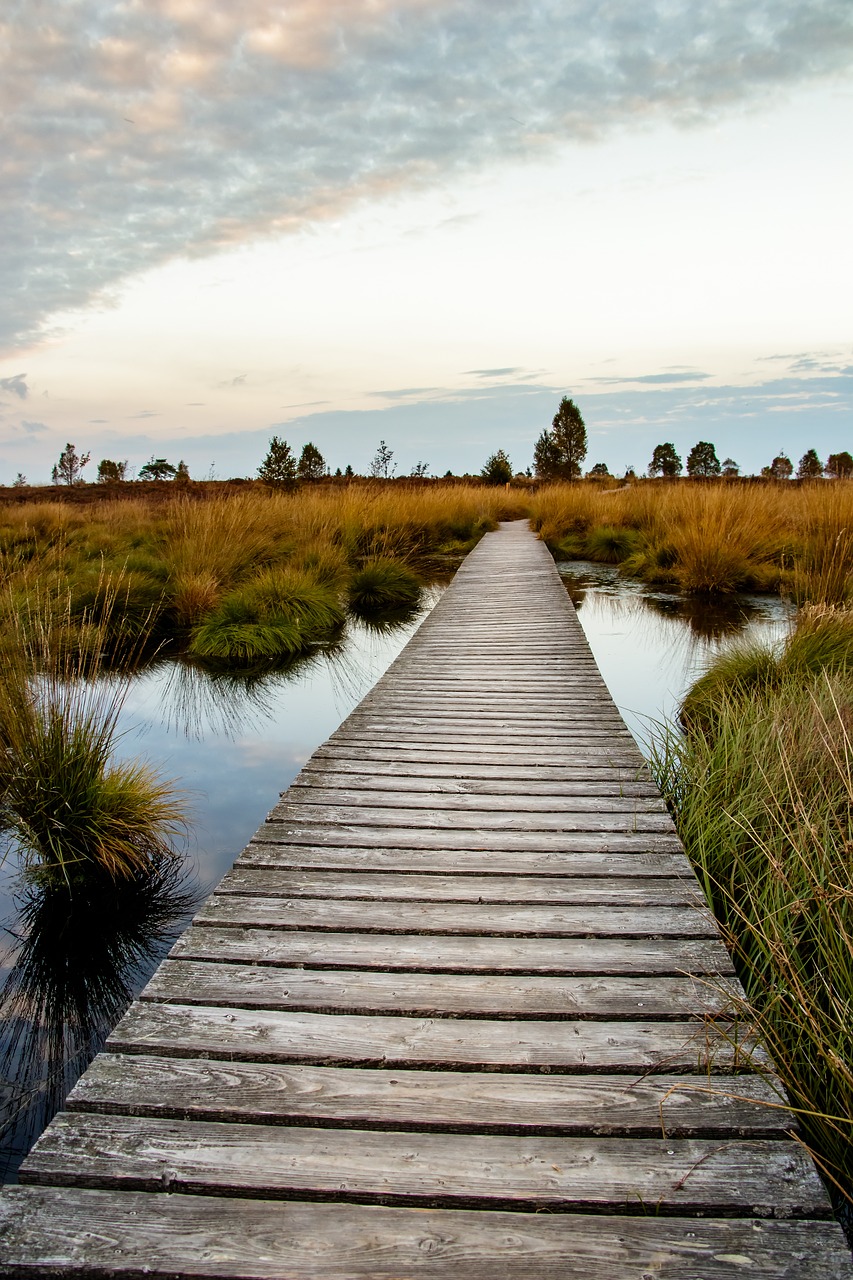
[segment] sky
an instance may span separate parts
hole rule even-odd
[[[423,462],[432,474],[477,472],[497,447],[522,471],[565,394],[579,404],[588,430],[587,464],[645,471],[655,444],[670,441],[683,458],[700,438],[753,473],[779,453],[853,451],[853,175],[853,7],[848,0],[410,0],[63,0],[23,0],[5,6],[0,28],[0,482],[45,482],[66,441],[91,454],[90,480],[101,457],[128,461],[131,475],[152,456],[186,460],[194,477],[252,476],[276,434],[298,451],[310,439],[331,466],[365,471],[383,439],[401,476]]]

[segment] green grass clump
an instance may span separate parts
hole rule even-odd
[[[809,618],[778,656],[744,651],[718,659],[703,684],[704,714],[686,714],[687,734],[663,733],[656,747],[653,769],[673,812],[682,839],[734,957],[746,994],[741,1017],[754,1019],[790,1097],[810,1150],[839,1197],[853,1198],[853,896],[850,852],[853,847],[853,749],[849,727],[853,721],[853,631],[848,617]],[[820,667],[820,652],[830,653],[831,667]],[[846,626],[846,656],[839,640]],[[686,701],[695,707],[694,689]]]
[[[779,658],[772,648],[762,643],[734,643],[717,657],[711,666],[695,683],[684,698],[681,709],[681,721],[689,729],[710,729],[721,711],[725,714],[733,700],[743,700],[761,696],[774,686],[779,676]]]
[[[374,616],[386,610],[397,610],[414,607],[420,599],[421,585],[415,573],[400,561],[387,557],[380,557],[368,561],[354,574],[350,584],[349,598],[351,611],[358,616]]]
[[[275,662],[305,651],[315,644],[331,638],[344,621],[344,613],[334,588],[295,571],[272,569],[263,572],[246,585],[229,593],[214,612],[194,631],[189,650],[195,657],[245,664]]]
[[[585,540],[585,553],[587,558],[594,561],[613,564],[626,560],[637,547],[638,535],[636,531],[627,527],[597,526],[587,532]]]
[[[735,642],[717,656],[707,671],[697,680],[684,699],[681,710],[682,723],[689,729],[709,729],[715,722],[719,711],[726,708],[730,700],[760,699],[787,682],[808,680],[812,677],[835,673],[853,675],[853,611],[829,607],[805,607],[799,614],[797,625],[782,649],[778,650],[767,644]]]
[[[0,669],[0,824],[14,839],[26,874],[44,885],[72,885],[100,877],[119,879],[138,874],[172,854],[172,839],[183,830],[183,815],[176,793],[141,763],[113,762],[118,717],[127,685],[104,677],[98,657],[109,620],[87,624],[90,647],[87,652],[57,644],[49,615],[40,632],[28,617],[28,630],[20,623],[18,661],[6,661]]]

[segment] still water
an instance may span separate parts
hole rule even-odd
[[[20,885],[11,857],[0,868],[0,916],[5,934],[4,1025],[0,1034],[0,1178],[11,1179],[28,1148],[129,1001],[141,987],[189,918],[194,904],[220,879],[306,760],[372,687],[441,595],[439,587],[426,594],[421,612],[402,625],[377,630],[352,620],[339,646],[319,651],[289,671],[249,680],[216,676],[173,659],[151,666],[129,682],[120,720],[119,757],[146,759],[163,777],[175,780],[184,793],[190,829],[183,877],[168,874],[110,900],[52,901]],[[558,566],[610,691],[642,748],[653,723],[674,715],[679,699],[716,649],[736,635],[783,637],[791,611],[778,598],[741,596],[718,608],[622,580],[614,568],[572,561]]]
[[[631,732],[645,754],[656,723],[676,719],[681,699],[720,648],[735,641],[759,640],[773,644],[783,641],[795,612],[791,604],[773,595],[737,595],[716,603],[657,589],[620,577],[615,567],[574,560],[557,566],[578,612],[578,616],[607,686]]]

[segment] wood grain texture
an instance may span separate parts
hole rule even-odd
[[[497,852],[638,852],[682,852],[681,844],[675,832],[639,832],[620,830],[591,831],[569,825],[563,831],[529,830],[508,831],[482,827],[419,827],[414,825],[370,824],[360,822],[360,810],[350,810],[351,821],[341,820],[335,823],[300,821],[292,817],[287,822],[271,817],[258,834],[261,839],[279,838],[294,843],[317,845],[348,845],[375,848],[387,847],[481,852],[487,849]]]
[[[694,906],[619,907],[485,904],[435,902],[292,898],[262,898],[244,895],[214,894],[194,917],[194,923],[302,930],[350,931],[389,934],[444,934],[573,937],[716,937],[716,924],[707,909]]]
[[[659,792],[650,779],[636,777],[629,771],[615,771],[611,779],[599,773],[594,779],[584,767],[560,768],[509,766],[504,770],[493,766],[477,767],[469,764],[463,772],[457,767],[442,764],[413,766],[391,761],[335,760],[319,761],[313,756],[292,785],[290,794],[295,797],[304,789],[330,786],[377,791],[405,791],[411,793],[511,796],[515,792],[522,798],[541,796],[556,798],[638,797],[659,799]],[[523,786],[509,787],[507,783],[523,783]]]
[[[174,1120],[119,1115],[61,1113],[28,1159],[21,1181],[27,1184],[72,1185],[133,1190],[238,1193],[287,1198],[310,1194],[390,1204],[501,1206],[522,1202],[526,1207],[625,1212],[638,1204],[655,1205],[657,1214],[702,1212],[786,1218],[827,1216],[829,1211],[822,1185],[802,1146],[791,1142],[750,1140],[566,1138],[540,1134],[519,1136],[360,1131]]]
[[[732,995],[743,996],[739,984],[717,978],[712,981],[686,977],[573,977],[392,973],[357,970],[317,971],[225,963],[169,960],[162,964],[140,995],[143,1000],[274,1009],[287,1008],[318,1011],[495,1017],[519,1019],[578,1018],[685,1019],[696,1013],[723,1014],[730,1010]]]
[[[793,1126],[791,1115],[779,1107],[779,1095],[759,1077],[715,1075],[710,1081],[675,1075],[612,1076],[608,1075],[556,1075],[367,1069],[102,1053],[69,1094],[67,1109],[176,1118],[346,1127],[515,1133],[525,1132],[606,1136],[685,1137],[786,1137]]]
[[[257,1062],[280,1061],[364,1065],[538,1071],[641,1073],[648,1070],[727,1073],[746,1062],[749,1043],[744,1034],[718,1020],[641,1022],[637,1021],[509,1020],[330,1014],[295,1011],[185,1005],[136,1001],[120,1021],[106,1042],[112,1051],[220,1057]]]
[[[546,815],[556,818],[569,814],[667,814],[662,797],[560,795],[507,795],[505,789],[491,794],[480,792],[472,794],[461,790],[447,789],[426,794],[416,790],[408,790],[402,778],[393,792],[386,788],[353,788],[328,781],[326,786],[302,786],[293,788],[288,794],[288,804],[295,805],[373,808],[410,809],[429,812],[440,810],[454,816],[471,810],[481,814],[503,814]]]
[[[734,972],[730,957],[718,938],[625,939],[621,938],[533,938],[349,933],[273,930],[247,926],[220,927],[207,925],[190,927],[173,946],[171,956],[181,958],[324,968],[365,967],[391,972],[413,970],[432,972],[628,975],[637,974],[728,976]]]
[[[704,905],[695,882],[684,877],[608,876],[533,876],[453,874],[394,874],[341,869],[312,871],[251,867],[240,861],[217,885],[217,895],[235,894],[261,897],[359,899],[367,901],[427,901],[484,904],[488,903],[602,905],[614,907]]]
[[[23,1186],[7,1188],[0,1202],[0,1274],[10,1280],[56,1280],[57,1274],[85,1280],[146,1276],[164,1280],[336,1280],[458,1280],[462,1274],[469,1280],[588,1280],[734,1280],[850,1280],[850,1256],[839,1231],[830,1230],[825,1222],[686,1217],[525,1214],[497,1211],[392,1208],[338,1203],[273,1202],[255,1199]]]
[[[437,875],[471,875],[494,877],[518,875],[547,876],[552,881],[577,877],[614,878],[655,877],[684,879],[692,886],[696,885],[695,877],[683,852],[651,852],[644,850],[628,852],[588,851],[569,848],[548,851],[454,850],[438,848],[427,850],[388,846],[350,845],[345,842],[315,847],[305,843],[292,843],[282,836],[276,837],[274,825],[270,824],[251,840],[237,861],[238,867],[340,870],[344,872],[395,872]]]

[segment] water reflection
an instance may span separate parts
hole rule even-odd
[[[442,593],[440,586],[424,592],[419,608],[368,622],[350,619],[340,640],[277,668],[245,673],[213,671],[197,663],[176,658],[155,660],[131,677],[120,703],[116,757],[138,759],[145,753],[161,775],[174,778],[188,797],[194,887],[179,860],[163,859],[151,875],[124,884],[49,893],[17,878],[12,852],[0,871],[0,918],[12,918],[0,995],[0,1175],[8,1181],[33,1141],[187,921],[192,904],[220,879],[302,764],[368,692]]]
[[[646,750],[656,722],[675,719],[680,700],[719,649],[736,637],[781,642],[788,631],[794,608],[777,596],[741,594],[717,603],[662,590],[620,576],[616,567],[574,560],[560,563],[558,567],[605,681],[641,749]]]
[[[3,1138],[2,1175],[5,1181],[37,1135],[60,1106],[69,1087],[93,1057],[141,984],[182,930],[198,895],[179,856],[163,856],[147,871],[119,883],[102,877],[70,894],[67,888],[24,883],[17,904],[19,916],[9,932],[13,940],[6,959],[10,966],[0,989],[0,1071],[3,1080],[0,1101],[0,1134]]]

